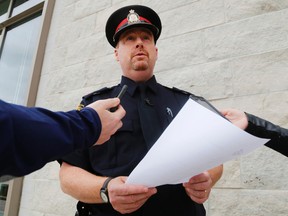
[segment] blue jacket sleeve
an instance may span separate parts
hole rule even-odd
[[[67,112],[54,112],[41,108],[29,108],[0,101],[0,176],[4,175],[21,176],[28,174],[42,167],[47,163],[57,159],[79,148],[86,148],[94,144],[99,138],[101,131],[101,122],[97,112],[90,108],[85,108],[79,112],[75,110]]]

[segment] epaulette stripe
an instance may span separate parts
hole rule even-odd
[[[109,87],[105,87],[101,89],[94,92],[93,91],[93,95],[96,95],[107,92],[107,91],[112,90],[112,87],[107,88]]]
[[[184,93],[182,94],[188,95],[193,98],[196,98],[200,100],[205,101],[205,99],[203,97],[199,96],[197,96],[187,91],[179,89],[175,87],[174,87],[171,89],[177,92]]]
[[[82,97],[85,101],[86,100],[93,96],[102,94],[112,90],[117,86],[112,86],[114,87],[105,87],[95,91],[86,95]]]
[[[175,87],[171,87],[163,86],[164,87],[175,92],[181,93],[187,95],[193,95],[193,94],[187,91],[182,90]]]
[[[173,87],[172,90],[182,93],[187,95],[191,95],[191,93],[177,88],[175,87]]]

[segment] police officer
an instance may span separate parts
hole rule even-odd
[[[240,128],[251,134],[263,138],[267,138],[271,140],[264,145],[288,157],[288,130],[272,123],[268,121],[254,115],[235,109],[229,109],[225,109],[221,110],[222,114],[229,120],[234,124]]]
[[[106,37],[114,49],[115,58],[120,64],[122,71],[121,82],[115,86],[98,90],[83,97],[81,104],[85,106],[96,100],[116,96],[124,85],[129,86],[122,99],[121,103],[127,113],[123,120],[123,127],[117,131],[105,145],[98,146],[92,149],[76,152],[64,158],[60,171],[60,177],[61,187],[64,192],[79,200],[77,207],[79,215],[119,215],[124,214],[136,216],[165,215],[181,216],[186,215],[195,216],[205,215],[203,204],[208,198],[212,187],[222,174],[222,165],[193,177],[187,183],[175,185],[165,185],[154,188],[138,185],[129,185],[124,183],[127,177],[144,156],[157,139],[177,114],[191,94],[183,91],[166,87],[157,82],[153,72],[158,55],[156,44],[161,32],[161,22],[156,12],[146,6],[136,5],[130,5],[119,9],[110,16],[106,25]]]
[[[43,167],[47,163],[73,151],[76,149],[89,147],[97,142],[97,144],[102,144],[110,138],[122,124],[121,120],[125,113],[124,108],[120,105],[117,111],[112,114],[108,109],[119,105],[119,99],[114,99],[101,100],[91,104],[86,108],[80,111],[73,110],[68,112],[54,112],[41,108],[29,108],[13,104],[10,104],[0,100],[0,136],[1,140],[0,149],[0,176],[0,181],[4,181],[13,176],[23,176]]]

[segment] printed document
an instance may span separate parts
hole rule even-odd
[[[235,126],[225,118],[209,110],[191,99],[189,99],[170,124],[145,156],[130,174],[126,182],[128,184],[135,184],[153,187],[168,184],[176,184],[186,182],[192,177],[205,171],[246,154],[265,144],[270,139],[262,139],[249,134],[241,129]]]

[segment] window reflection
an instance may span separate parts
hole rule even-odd
[[[13,4],[13,8],[14,8],[30,0],[14,0]]]
[[[10,0],[0,0],[0,22],[1,22],[7,19],[7,15],[8,9],[10,2]]]
[[[7,101],[19,104],[25,105],[27,97],[30,84],[30,77],[32,72],[32,68],[33,58],[36,47],[36,43],[40,25],[40,12],[38,14],[26,20],[20,24],[12,26],[9,28],[7,28],[7,32],[5,38],[2,52],[0,58],[0,98]]]
[[[0,216],[3,216],[4,214],[5,205],[8,191],[8,184],[0,184]]]
[[[14,0],[12,8],[12,16],[16,15],[32,7],[41,2],[43,2],[43,0]]]

